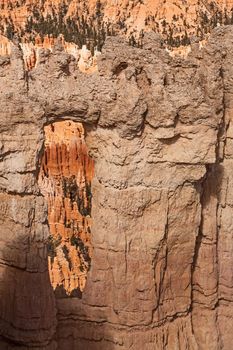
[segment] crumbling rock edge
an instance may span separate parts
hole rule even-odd
[[[1,229],[0,241],[1,297],[0,318],[2,338],[15,342],[9,346],[2,341],[2,348],[15,348],[21,343],[25,348],[58,349],[155,349],[228,349],[232,348],[233,254],[232,220],[233,196],[232,190],[233,146],[232,102],[233,86],[232,77],[233,31],[230,26],[216,29],[207,46],[200,51],[195,48],[186,60],[171,58],[151,36],[147,37],[144,49],[131,48],[118,38],[110,38],[98,63],[99,72],[87,76],[79,72],[73,60],[60,49],[48,56],[41,50],[39,65],[26,75],[20,50],[13,46],[12,56],[0,65],[0,132],[0,211]],[[47,268],[47,253],[45,243],[48,233],[45,202],[38,189],[37,179],[43,141],[43,129],[46,124],[66,119],[82,122],[86,129],[86,143],[95,162],[95,177],[93,181],[93,210],[92,244],[94,248],[92,265],[82,299],[70,298],[55,299],[50,283]]]

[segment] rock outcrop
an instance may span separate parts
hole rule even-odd
[[[62,34],[59,38],[55,38],[47,36],[42,41],[40,37],[37,37],[34,44],[30,42],[21,43],[20,46],[22,50],[24,58],[25,66],[26,70],[31,70],[36,66],[39,56],[39,52],[41,49],[45,49],[49,52],[56,50],[57,46],[61,46],[64,51],[72,56],[76,60],[78,68],[83,72],[89,74],[95,72],[97,69],[97,58],[100,52],[96,50],[93,55],[87,48],[84,44],[81,49],[73,43],[65,42]],[[4,38],[3,43],[5,42],[6,38]],[[1,44],[1,37],[0,42]]]
[[[36,37],[35,43],[29,42],[23,42],[19,44],[19,46],[22,52],[26,71],[30,71],[32,69],[36,66],[39,59],[40,51],[41,49],[47,51],[47,55],[58,49],[64,50],[66,53],[72,55],[73,60],[75,60],[78,68],[82,72],[89,74],[94,73],[97,69],[97,58],[100,54],[100,51],[95,51],[93,55],[87,48],[84,44],[80,50],[78,46],[73,43],[65,42],[62,35],[57,38],[46,36],[42,41],[40,37]],[[12,42],[4,36],[0,34],[0,57],[8,56],[12,54],[11,53]]]
[[[233,348],[231,332],[233,325],[233,257],[232,218],[233,128],[232,82],[233,28],[229,26],[215,30],[206,47],[201,50],[194,44],[192,52],[186,60],[170,57],[157,37],[146,36],[143,49],[130,47],[118,37],[108,40],[98,62],[98,71],[91,75],[82,74],[68,54],[58,49],[48,55],[46,50],[40,52],[36,67],[26,74],[22,52],[17,46],[12,46],[11,56],[0,60],[0,222],[0,299],[1,349],[31,348],[52,349],[125,350],[156,349],[182,349],[228,350]],[[86,134],[85,141],[91,157],[95,163],[95,173],[92,182],[92,225],[90,241],[93,252],[86,284],[81,296],[54,294],[49,278],[47,245],[50,233],[47,219],[52,207],[47,207],[47,197],[42,195],[39,177],[44,150],[45,132],[54,122],[68,121],[82,123]]]

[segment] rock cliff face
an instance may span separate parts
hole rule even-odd
[[[160,38],[146,35],[143,49],[130,47],[118,37],[108,40],[98,63],[98,72],[87,76],[78,70],[74,60],[66,52],[56,49],[53,54],[40,50],[37,67],[26,73],[21,50],[12,44],[11,57],[2,57],[0,62],[0,301],[1,349],[75,349],[102,350],[179,349],[228,350],[233,348],[231,332],[233,325],[233,239],[232,235],[233,199],[232,189],[233,157],[233,83],[232,79],[233,31],[231,26],[215,30],[206,47],[200,51],[196,45],[187,59],[173,58],[162,48]],[[85,130],[85,142],[96,167],[92,183],[91,235],[88,231],[89,219],[85,216],[82,239],[92,246],[91,263],[84,271],[87,278],[82,294],[70,295],[73,275],[77,279],[80,272],[80,262],[74,274],[73,263],[64,273],[58,257],[54,259],[59,277],[52,268],[52,285],[62,285],[69,293],[54,293],[49,277],[48,254],[48,239],[51,234],[57,235],[56,218],[51,214],[58,197],[58,211],[65,211],[60,199],[68,202],[67,215],[73,202],[69,197],[72,191],[61,191],[61,197],[53,195],[49,200],[41,184],[41,174],[49,179],[56,194],[62,182],[61,174],[68,179],[78,176],[76,166],[85,168],[82,161],[69,161],[74,155],[69,137],[62,147],[59,140],[47,137],[49,129],[52,136],[59,122],[81,122]],[[80,247],[79,241],[72,257],[77,258]],[[91,164],[89,172],[88,183],[93,177]],[[62,228],[69,220],[62,217]],[[80,197],[79,190],[75,188],[76,199]],[[78,126],[83,144],[83,130]],[[71,242],[67,226],[67,243]],[[55,164],[47,159],[60,159]],[[88,159],[85,147],[82,153]],[[75,208],[75,216],[81,211]],[[72,165],[65,174],[68,164]]]

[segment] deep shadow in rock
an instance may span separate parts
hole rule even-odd
[[[95,314],[90,306],[86,305],[87,300],[85,294],[85,288],[83,292],[77,289],[73,291],[69,296],[62,285],[55,289],[57,308],[57,317],[58,323],[56,337],[58,345],[58,350],[64,350],[68,349],[73,350],[113,350],[122,349],[118,345],[114,343],[116,337],[112,336],[109,328],[110,324],[107,322],[107,318],[103,317],[101,310],[100,311],[99,317]]]
[[[25,236],[10,242],[4,242],[4,248],[1,253],[0,268],[0,350],[64,350],[82,350],[86,349],[91,350],[109,350],[116,349],[111,342],[107,341],[108,337],[105,325],[92,322],[80,321],[75,322],[76,334],[80,333],[80,337],[76,338],[71,336],[66,337],[68,329],[64,330],[62,325],[57,327],[56,302],[55,297],[59,299],[65,297],[69,306],[69,301],[80,303],[82,297],[81,293],[76,291],[73,296],[67,296],[64,290],[59,289],[55,293],[51,285],[48,270],[47,247],[45,242],[30,242],[30,237]],[[91,339],[93,330],[98,330],[98,340]],[[72,322],[72,318],[66,322],[65,328],[70,326]],[[56,330],[65,334],[56,334]]]
[[[55,350],[57,347],[56,342],[53,341],[56,329],[56,311],[54,293],[51,286],[49,278],[47,258],[47,246],[42,242],[36,242],[26,235],[12,241],[5,239],[2,232],[0,242],[2,247],[0,265],[0,350],[21,349],[34,349]]]
[[[57,299],[66,298],[75,298],[82,299],[82,293],[79,288],[74,289],[71,293],[72,294],[68,295],[63,285],[60,285],[59,287],[58,285],[54,291],[56,300]]]
[[[117,343],[115,337],[110,335],[109,326],[107,323],[84,321],[86,320],[71,320],[63,322],[59,322],[58,329],[58,350],[63,350],[67,349],[76,350],[115,350],[126,349],[122,344]]]

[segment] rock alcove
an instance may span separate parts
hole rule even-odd
[[[41,192],[47,200],[48,206],[48,218],[50,233],[48,240],[48,260],[50,278],[53,288],[58,297],[69,296],[80,296],[85,287],[87,276],[90,266],[92,253],[91,240],[91,182],[93,177],[94,165],[93,160],[89,157],[84,137],[84,128],[82,124],[71,121],[61,121],[45,126],[45,145],[42,157],[38,182]]]

